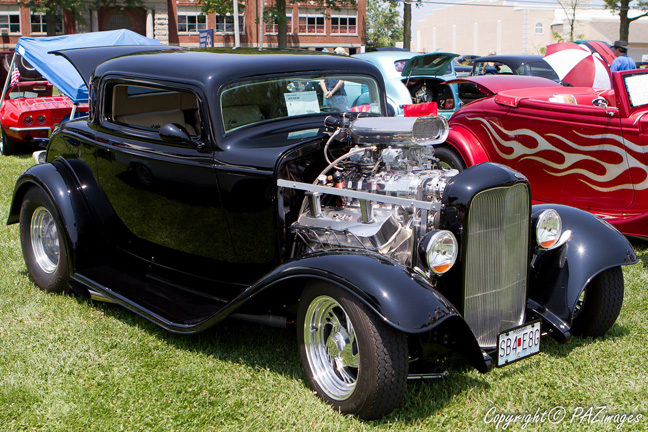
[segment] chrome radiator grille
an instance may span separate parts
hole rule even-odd
[[[495,188],[478,193],[473,199],[469,211],[467,224],[465,228],[466,242],[464,317],[482,347],[496,347],[498,334],[502,331],[523,323],[526,303],[529,229],[529,191],[525,184],[518,184],[512,187]]]

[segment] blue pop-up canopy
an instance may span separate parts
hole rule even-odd
[[[41,75],[75,103],[83,103],[88,101],[88,90],[84,81],[75,68],[64,58],[49,52],[77,48],[132,45],[161,45],[158,40],[145,37],[129,30],[119,30],[48,37],[20,37],[16,46],[16,52],[30,63]]]

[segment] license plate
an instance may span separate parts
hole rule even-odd
[[[530,356],[539,352],[541,331],[540,326],[540,321],[536,321],[531,323],[511,329],[501,333],[498,337],[497,366],[503,366],[513,362]]]

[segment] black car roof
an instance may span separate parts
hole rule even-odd
[[[112,58],[105,50],[102,54],[101,49],[88,48],[80,50],[71,50],[60,52],[89,80],[89,70],[94,70],[94,76],[116,73],[167,80],[193,81],[211,87],[231,80],[277,73],[317,72],[325,70],[346,73],[368,74],[382,82],[381,75],[377,68],[368,62],[339,55],[330,55],[309,51],[281,51],[275,50],[261,51],[253,49],[197,49],[193,50],[183,49],[136,50],[131,53]],[[93,55],[93,50],[99,50]]]
[[[109,59],[124,55],[145,51],[174,49],[174,47],[159,45],[154,46],[146,45],[140,46],[112,46],[102,47],[82,48],[53,51],[49,53],[59,55],[67,59],[75,68],[85,82],[87,87],[91,76],[97,66],[101,63]]]

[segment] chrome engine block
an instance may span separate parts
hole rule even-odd
[[[339,128],[330,139],[342,137],[351,140],[354,145],[349,152],[333,161],[320,175],[313,185],[286,183],[282,186],[306,190],[306,199],[293,229],[309,250],[314,251],[341,248],[364,248],[386,255],[403,264],[411,265],[413,250],[419,237],[438,226],[438,215],[443,189],[459,171],[441,169],[434,157],[433,144],[445,141],[447,134],[447,122],[442,117],[416,118],[384,118],[369,117],[357,119],[346,128]]]

